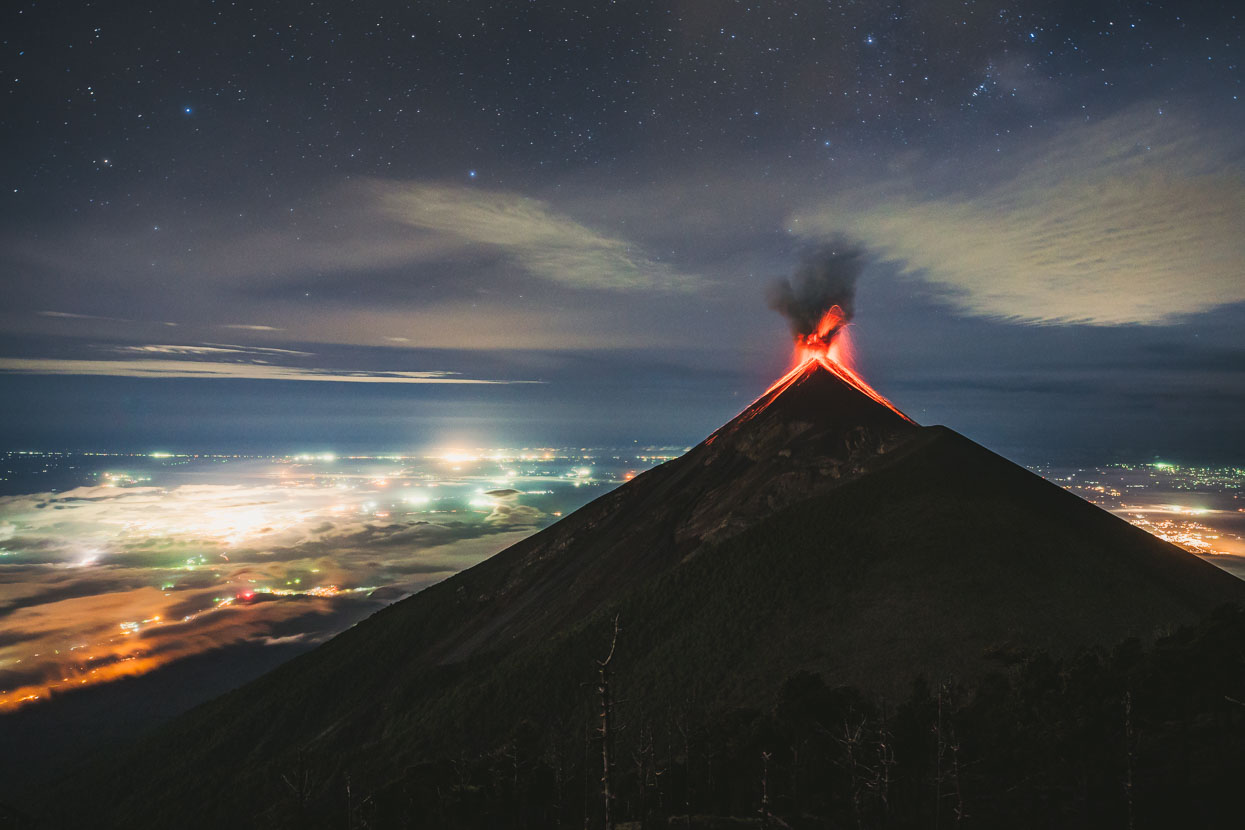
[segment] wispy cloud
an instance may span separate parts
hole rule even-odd
[[[514,259],[517,264],[532,275],[569,287],[614,290],[653,289],[667,291],[688,291],[699,287],[701,280],[651,256],[621,238],[604,234],[561,214],[545,202],[507,192],[429,184],[374,180],[369,188],[385,214],[403,225],[457,238],[469,244],[491,246]]]
[[[219,328],[244,331],[269,332],[283,331],[283,328],[268,325],[252,324],[220,324]]]
[[[188,239],[173,230],[154,236],[146,228],[102,226],[70,230],[38,240],[14,240],[9,254],[61,274],[91,275],[103,267],[124,275],[131,285],[148,285],[152,273],[186,279],[192,291],[228,286],[249,288],[313,274],[365,273],[408,266],[428,267],[438,274],[450,265],[478,255],[481,245],[534,277],[566,287],[626,291],[642,289],[671,292],[691,291],[703,282],[620,235],[617,228],[596,230],[544,201],[512,192],[411,181],[373,179],[328,189],[287,216],[269,218],[257,228],[239,229],[210,215],[199,218],[193,257],[186,254]],[[278,326],[226,322],[221,328],[250,331],[278,331]],[[43,315],[126,322],[116,317],[52,311]]]
[[[122,318],[93,315],[67,312],[50,310],[44,310],[36,312],[39,316],[62,319],[85,320],[95,320],[115,322],[133,322],[127,319]]]
[[[48,310],[35,311],[36,316],[63,320],[97,322],[133,324],[143,324],[142,322],[127,318]],[[167,321],[156,321],[147,324],[152,325],[161,325],[167,327],[177,327],[179,323]]]
[[[950,289],[951,300],[972,313],[1031,322],[1080,322],[1103,325],[1169,322],[1178,317],[1245,300],[1245,234],[1240,233],[1245,212],[1245,181],[1235,139],[1196,126],[1155,106],[1124,113],[1095,124],[1079,124],[1029,150],[1018,169],[970,195],[913,196],[929,189],[913,173],[853,191],[792,217],[791,228],[814,239],[837,232],[848,233],[909,272]],[[965,170],[968,182],[978,178]]]
[[[223,344],[185,345],[169,344],[145,344],[107,347],[108,351],[124,354],[149,355],[202,356],[247,355],[298,356],[313,356],[312,352],[287,349]]]
[[[135,360],[106,360],[39,358],[0,358],[0,373],[47,375],[108,376],[117,377],[279,380],[366,383],[440,384],[497,384],[530,383],[538,381],[476,379],[445,371],[357,371],[281,366],[266,364],[184,360],[141,359]]]

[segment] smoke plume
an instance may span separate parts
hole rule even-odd
[[[854,299],[857,280],[863,268],[865,253],[863,249],[851,243],[841,240],[806,250],[792,276],[775,280],[767,289],[767,300],[770,307],[787,318],[794,336],[801,337],[815,333],[825,312],[836,305],[842,309],[842,323],[850,322],[854,314]]]

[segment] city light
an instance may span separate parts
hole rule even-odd
[[[26,493],[0,499],[0,559],[23,570],[5,589],[19,600],[3,623],[13,637],[0,646],[0,670],[20,670],[24,681],[0,690],[0,710],[47,699],[61,690],[137,675],[207,650],[263,640],[275,624],[312,644],[388,603],[494,553],[680,450],[650,447],[639,451],[493,447],[399,454],[346,456],[325,452],[259,456],[240,453],[0,453],[11,482],[25,474]],[[55,478],[56,490],[39,489]]]

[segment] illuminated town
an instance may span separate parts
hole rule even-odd
[[[0,648],[0,711],[74,687],[142,673],[203,650],[247,642],[317,642],[390,603],[489,556],[649,468],[681,453],[683,448],[648,448],[632,451],[538,448],[510,449],[447,448],[430,454],[347,456],[322,453],[276,456],[155,452],[144,454],[18,452],[0,454],[0,565],[7,575],[0,593],[6,637]]]
[[[1239,558],[1245,557],[1245,501],[1241,498],[1245,483],[1245,468],[1184,466],[1161,461],[1144,464],[1117,464],[1086,468],[1039,468],[1035,470],[1074,493],[1141,528],[1190,552],[1201,555],[1232,572],[1242,574]]]
[[[142,454],[22,452],[0,453],[0,602],[6,636],[0,645],[0,711],[74,688],[145,673],[191,655],[241,644],[315,644],[384,606],[488,557],[655,465],[681,454],[685,448],[604,449],[447,447],[426,454],[342,455],[321,452],[282,456],[153,452]],[[1080,468],[1036,467],[1034,471],[1135,525],[1245,577],[1245,469],[1188,467],[1157,462]]]

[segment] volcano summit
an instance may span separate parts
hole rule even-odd
[[[807,671],[884,696],[902,693],[917,675],[971,681],[996,667],[990,656],[1039,649],[1060,654],[1197,620],[1215,607],[1245,597],[1245,583],[1075,497],[944,427],[920,427],[873,390],[827,348],[808,355],[757,401],[685,455],[650,471],[475,567],[398,603],[260,679],[182,717],[96,781],[95,798],[129,826],[186,825],[188,814],[209,825],[230,820],[240,808],[257,815],[287,796],[290,777],[312,758],[329,778],[351,774],[398,799],[405,770],[433,760],[488,753],[518,729],[583,736],[591,696],[585,690],[617,616],[623,628],[613,665],[619,688],[637,719],[689,701],[702,710],[763,705],[791,673]]]

